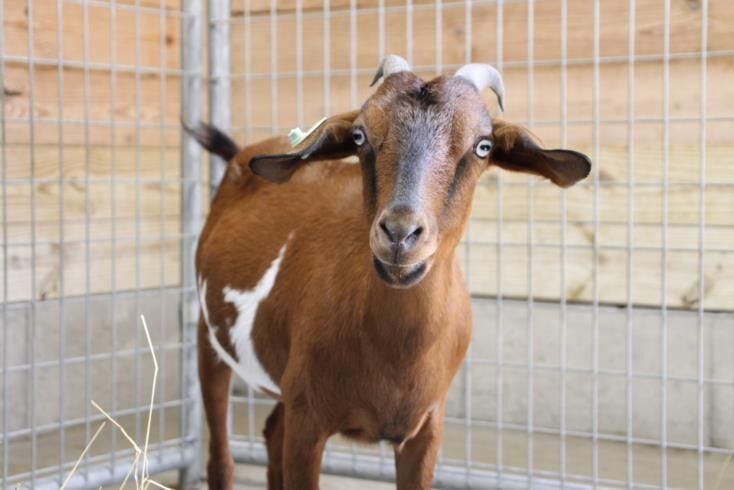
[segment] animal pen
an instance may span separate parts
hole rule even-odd
[[[148,464],[151,473],[179,470],[181,482],[195,485],[201,475],[203,438],[195,350],[198,309],[193,263],[196,239],[222,168],[181,131],[180,124],[209,120],[245,143],[313,124],[325,115],[357,108],[372,89],[368,86],[380,59],[389,52],[405,56],[423,78],[451,72],[468,61],[492,63],[504,74],[507,118],[531,127],[550,147],[576,147],[592,157],[594,173],[581,185],[562,192],[535,178],[488,172],[476,192],[472,218],[459,254],[474,299],[474,336],[470,353],[452,388],[447,408],[446,435],[435,483],[438,488],[734,488],[734,329],[734,4],[728,0],[358,0],[208,0],[0,0],[2,215],[2,488],[56,488],[61,484],[103,418],[89,403],[95,399],[139,441],[144,437],[153,366],[137,316],[146,314],[160,364]],[[108,427],[82,459],[69,487],[92,488],[122,482],[135,455],[125,439]],[[263,464],[265,456],[260,430],[272,402],[235,383],[231,427],[236,461]],[[361,446],[333,439],[324,458],[323,471],[388,481],[395,474],[389,446]]]

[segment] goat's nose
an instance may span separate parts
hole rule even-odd
[[[384,214],[379,223],[379,226],[382,233],[393,246],[406,250],[411,248],[418,240],[424,232],[426,227],[425,220],[421,215],[412,209],[407,207],[400,206],[392,209]]]

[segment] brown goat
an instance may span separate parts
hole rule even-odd
[[[473,192],[482,173],[492,166],[540,175],[565,188],[589,175],[589,158],[574,151],[541,149],[525,128],[490,119],[479,89],[492,88],[501,100],[503,89],[498,72],[487,65],[468,65],[453,76],[441,76],[427,82],[410,72],[404,59],[388,56],[376,76],[384,81],[360,110],[328,118],[291,151],[285,138],[266,140],[241,150],[226,136],[208,125],[191,132],[207,149],[230,161],[200,239],[197,260],[202,315],[199,324],[199,372],[211,439],[208,479],[210,488],[232,488],[233,465],[226,430],[230,378],[233,370],[251,385],[279,400],[264,428],[268,457],[269,490],[317,490],[322,451],[328,438],[337,433],[364,442],[388,441],[394,445],[398,489],[429,489],[442,434],[446,394],[470,342],[472,324],[470,298],[454,254],[470,215]],[[338,160],[356,154],[359,164]]]

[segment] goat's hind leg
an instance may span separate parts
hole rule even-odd
[[[416,435],[395,450],[396,460],[396,477],[398,490],[430,490],[438,454],[443,436],[443,421],[444,407],[443,402],[426,419]]]
[[[283,451],[284,427],[284,407],[281,401],[274,408],[266,420],[265,427],[263,431],[267,448],[268,460],[267,478],[268,482],[268,490],[283,490],[283,471],[282,467]]]
[[[210,433],[209,460],[207,466],[207,477],[209,490],[231,490],[233,486],[233,478],[234,464],[230,451],[227,430],[227,419],[231,374],[231,368],[219,360],[209,341],[208,334],[208,327],[200,319],[198,331],[198,348],[199,374],[205,412]]]

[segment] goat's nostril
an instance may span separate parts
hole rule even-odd
[[[379,221],[379,227],[386,238],[394,245],[398,245],[404,247],[409,247],[415,243],[423,233],[425,229],[422,225],[417,225],[409,221],[393,220],[387,218]]]
[[[418,226],[409,236],[409,238],[418,239],[424,230],[422,226]]]
[[[392,234],[390,230],[386,221],[387,220],[381,220],[379,224],[379,226],[384,233],[390,240],[390,241],[394,241]]]

